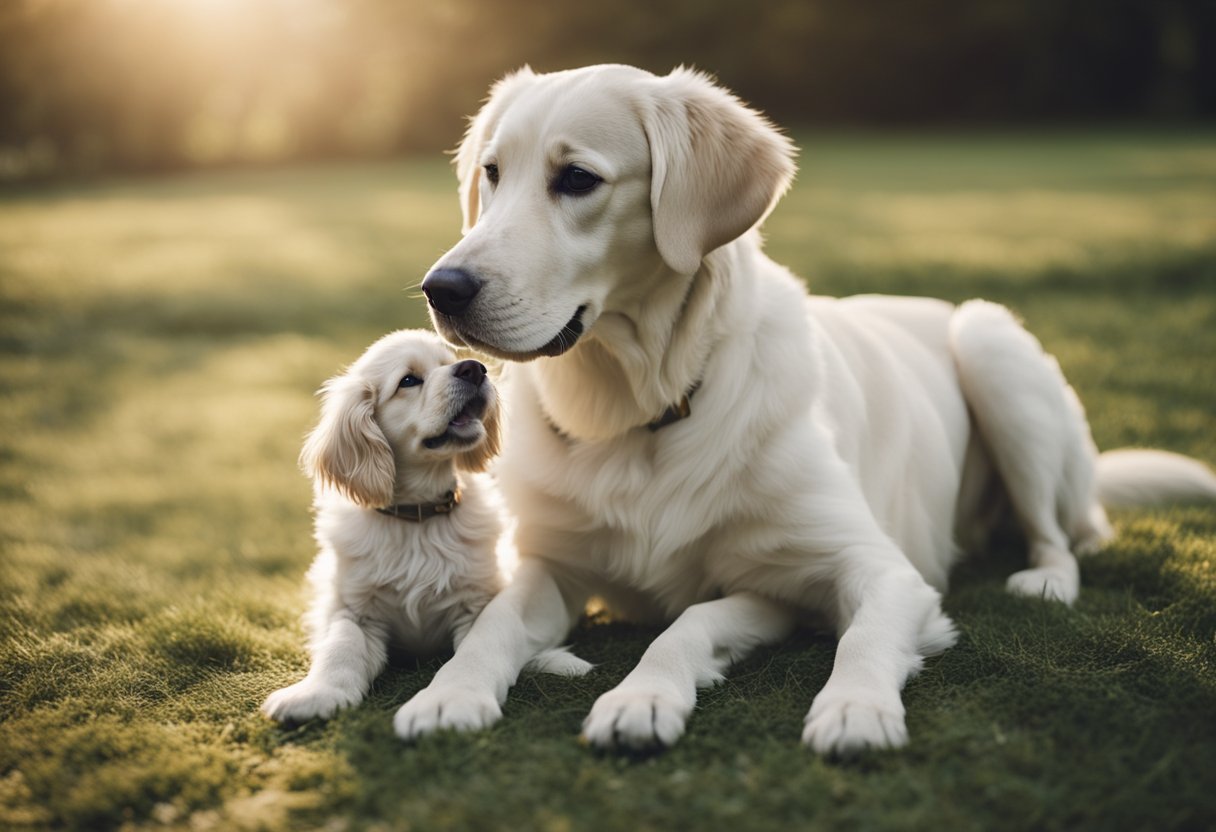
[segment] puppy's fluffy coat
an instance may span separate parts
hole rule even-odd
[[[308,574],[315,594],[308,618],[312,664],[305,680],[270,694],[263,707],[264,714],[283,723],[330,717],[336,710],[358,703],[385,665],[390,642],[416,655],[427,655],[460,643],[478,613],[503,586],[495,547],[501,533],[501,512],[490,482],[480,473],[497,451],[499,441],[498,398],[482,364],[459,360],[430,332],[403,329],[378,340],[347,371],[324,384],[322,416],[303,448],[300,464],[315,481],[316,539],[321,549]],[[572,675],[591,666],[562,651],[550,651],[533,664],[541,669]]]

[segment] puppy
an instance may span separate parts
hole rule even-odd
[[[373,679],[385,668],[389,642],[416,655],[429,655],[460,644],[478,613],[503,586],[495,548],[501,532],[501,513],[489,480],[481,474],[499,448],[499,402],[484,365],[472,360],[459,361],[431,332],[404,329],[379,339],[347,371],[324,384],[321,421],[307,438],[299,461],[315,482],[315,534],[320,550],[308,574],[315,594],[308,618],[312,663],[306,679],[270,694],[261,711],[281,723],[327,717],[364,699]],[[590,665],[559,649],[537,658],[535,668],[570,675],[586,672]]]

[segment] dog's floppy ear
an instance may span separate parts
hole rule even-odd
[[[300,465],[309,476],[336,489],[357,504],[367,507],[382,507],[392,503],[395,483],[395,463],[392,449],[374,418],[376,390],[369,382],[345,374],[330,380],[322,388],[322,415],[318,425],[307,438],[300,456]]]
[[[499,453],[501,445],[500,404],[497,394],[489,398],[485,411],[482,416],[482,422],[486,435],[483,441],[474,447],[457,455],[455,462],[460,469],[472,472],[484,471],[495,456]]]
[[[494,84],[486,100],[478,114],[470,120],[469,126],[455,154],[454,162],[459,183],[459,193],[463,218],[462,233],[467,233],[477,221],[480,211],[480,181],[483,174],[481,166],[481,156],[484,145],[490,140],[501,116],[509,103],[535,75],[527,65],[515,72],[508,74]]]
[[[696,273],[705,254],[733,240],[763,220],[790,183],[795,172],[793,144],[764,117],[702,74],[682,67],[655,81],[654,94],[643,102],[641,115],[651,152],[652,171],[651,200],[655,241],[665,263],[680,274]]]

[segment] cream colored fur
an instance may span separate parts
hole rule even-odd
[[[500,499],[482,470],[498,448],[498,401],[493,385],[486,378],[477,393],[487,399],[483,416],[462,429],[462,438],[430,449],[423,440],[444,434],[470,394],[469,384],[453,376],[454,356],[431,332],[398,331],[379,340],[345,372],[325,383],[321,421],[307,439],[300,462],[315,481],[315,533],[320,549],[308,575],[314,593],[308,620],[312,665],[305,679],[270,695],[263,706],[264,714],[283,723],[330,717],[337,710],[360,702],[385,664],[390,643],[417,655],[429,655],[460,643],[476,615],[503,586],[496,549],[502,529]],[[438,502],[456,488],[461,492],[461,504],[449,514],[413,523],[377,512],[379,506]],[[536,667],[569,675],[587,672],[591,665],[556,649],[537,656]],[[422,382],[414,387],[399,386],[407,374]]]
[[[764,255],[757,228],[794,175],[793,145],[766,121],[701,74],[681,69],[661,78],[630,67],[602,66],[540,76],[525,70],[499,82],[456,155],[466,234],[435,266],[475,276],[479,289],[465,309],[431,314],[442,335],[507,360],[509,413],[498,477],[518,522],[519,571],[514,582],[483,610],[450,662],[396,715],[396,731],[408,740],[438,728],[488,726],[525,661],[562,641],[589,596],[601,596],[619,616],[671,623],[627,677],[598,700],[584,723],[583,736],[594,746],[646,747],[672,744],[683,732],[700,686],[714,683],[739,656],[785,636],[806,614],[825,617],[840,635],[833,672],[807,713],[802,740],[820,754],[903,745],[907,740],[901,689],[926,658],[952,646],[957,634],[939,602],[962,543],[981,548],[993,523],[1011,510],[1027,537],[1030,567],[1009,579],[1013,593],[1072,602],[1080,585],[1074,552],[1095,548],[1112,533],[1096,496],[1095,450],[1082,409],[1055,362],[1004,308],[978,300],[957,307],[933,299],[808,297],[803,283]],[[646,426],[694,387],[690,417],[654,432]],[[599,185],[574,194],[560,185],[572,167],[595,174]]]

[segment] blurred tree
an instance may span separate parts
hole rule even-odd
[[[1209,0],[771,0],[748,4],[725,0],[616,0],[594,4],[558,0],[345,0],[3,0],[0,4],[0,178],[53,172],[174,167],[384,154],[452,146],[462,131],[463,120],[496,77],[527,62],[542,71],[605,61],[630,63],[661,73],[680,63],[704,68],[785,124],[910,123],[1101,119],[1190,119],[1216,116],[1216,2]]]

